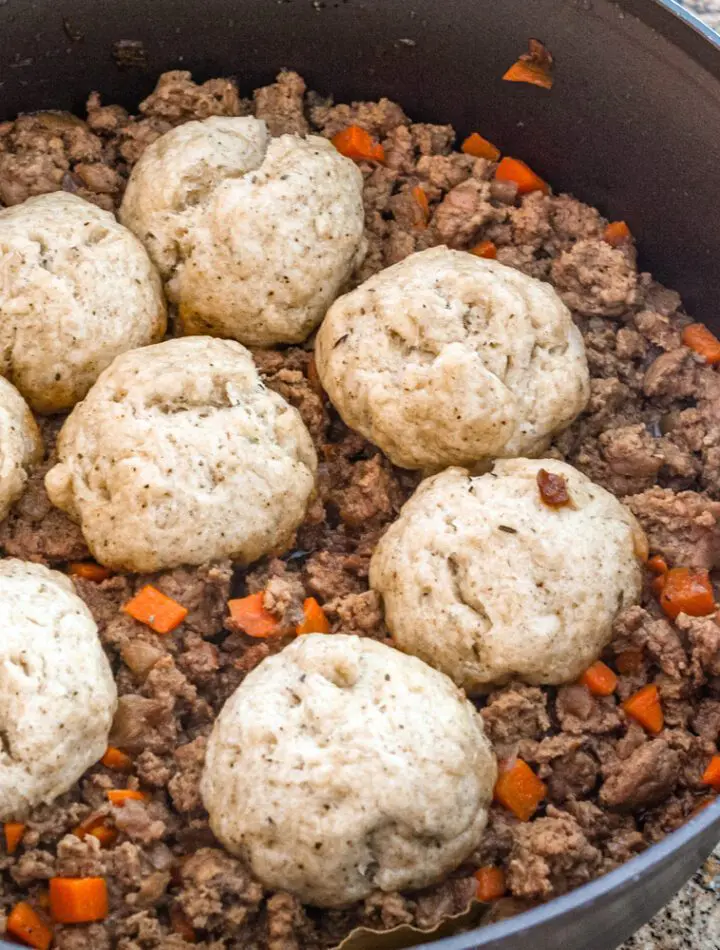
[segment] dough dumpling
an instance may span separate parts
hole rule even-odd
[[[491,471],[477,478],[456,467],[424,480],[380,541],[370,563],[370,586],[383,597],[386,623],[399,647],[444,671],[468,692],[482,692],[516,678],[532,684],[558,684],[572,682],[598,657],[611,638],[613,620],[622,609],[638,602],[642,585],[642,563],[648,544],[632,513],[611,494],[566,463],[553,460],[516,459],[497,461]],[[537,478],[541,470],[562,477],[571,503],[554,509],[542,500]]]
[[[332,305],[317,335],[315,352],[318,372],[324,388],[346,424],[376,444],[398,466],[413,469],[438,469],[453,465],[469,465],[485,459],[541,454],[555,433],[567,426],[585,408],[589,395],[589,374],[582,337],[569,312],[551,286],[510,267],[466,253],[438,247],[414,254],[374,276]]]
[[[79,523],[87,543],[97,561],[117,570],[146,572],[229,557],[244,563],[286,548],[304,517],[313,488],[317,461],[311,438],[296,409],[262,383],[250,353],[238,343],[202,337],[170,340],[125,354],[114,361],[64,423],[57,444],[58,463],[45,476],[49,499]]]
[[[264,122],[254,118],[212,118],[174,128],[148,147],[133,170],[121,209],[121,219],[146,245],[165,278],[169,299],[178,306],[181,333],[228,337],[257,348],[303,341],[317,326],[365,253],[362,174],[352,161],[342,156],[324,137],[285,135],[270,140]]]
[[[30,809],[41,803],[50,803],[69,789],[105,752],[118,697],[109,662],[101,645],[92,615],[66,576],[36,564],[8,558],[0,561],[0,703],[0,821],[11,821],[23,818]]]
[[[58,192],[25,200],[22,204],[0,211],[0,372],[17,387],[34,411],[41,413],[65,412],[83,398],[102,370],[121,352],[162,339],[166,328],[166,310],[159,276],[141,242],[111,214],[74,195]]]
[[[201,790],[214,833],[228,850],[247,859],[256,877],[268,887],[287,889],[307,903],[332,907],[363,899],[376,889],[387,891],[423,888],[445,877],[477,847],[483,836],[496,777],[496,762],[478,712],[449,679],[425,664],[373,640],[343,635],[309,635],[300,637],[278,654],[268,658],[250,673],[222,709],[209,740]]]
[[[4,378],[0,375],[0,521],[6,517],[12,505],[23,493],[28,477],[28,469],[42,457],[43,445],[38,427],[26,403],[16,389]]]

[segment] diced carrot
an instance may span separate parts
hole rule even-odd
[[[8,822],[4,824],[4,833],[6,845],[6,850],[8,855],[14,854],[18,847],[25,833],[26,827],[25,823],[15,822]]]
[[[106,791],[107,799],[114,805],[121,806],[128,800],[148,801],[149,797],[145,792],[133,789],[110,789]]]
[[[417,226],[423,228],[427,227],[430,213],[429,201],[426,193],[422,187],[418,185],[412,188],[412,194],[420,209],[422,217]]]
[[[112,770],[124,772],[131,772],[133,767],[133,762],[130,756],[115,747],[109,746],[101,759],[101,763],[106,767]]]
[[[625,221],[617,221],[608,223],[603,233],[603,238],[605,242],[616,248],[629,243],[632,241],[632,234],[628,226]]]
[[[662,731],[664,724],[664,717],[657,687],[651,684],[642,688],[622,703],[622,707],[629,716],[634,719],[650,733],[657,734]]]
[[[42,890],[36,895],[35,901],[38,907],[44,910],[49,910],[49,890]]]
[[[373,161],[382,163],[385,159],[385,154],[383,146],[375,142],[369,133],[364,129],[356,125],[352,125],[337,133],[332,139],[332,143],[341,154],[356,161]]]
[[[487,159],[494,162],[500,158],[501,154],[500,150],[493,144],[478,133],[473,131],[464,141],[461,147],[463,152],[474,157]]]
[[[116,829],[112,827],[104,816],[96,816],[90,816],[73,830],[73,834],[79,838],[83,839],[89,835],[97,838],[102,847],[109,847],[117,841],[118,834]]]
[[[663,583],[660,595],[660,605],[665,614],[673,620],[682,612],[692,616],[703,616],[713,613],[715,606],[713,587],[707,571],[691,572],[687,567],[671,568],[665,575],[661,575]]]
[[[694,323],[685,327],[682,332],[682,342],[705,360],[708,364],[713,365],[720,363],[720,340],[704,325],[700,323]]]
[[[99,583],[109,578],[112,573],[110,569],[93,562],[71,562],[68,566],[69,573],[74,576],[87,580]]]
[[[303,605],[304,615],[304,621],[296,627],[296,631],[297,635],[316,633],[326,634],[330,632],[330,625],[323,609],[314,597],[305,598]]]
[[[482,258],[489,259],[497,259],[497,247],[492,241],[486,240],[479,243],[470,249],[470,253]]]
[[[522,55],[506,72],[502,77],[504,81],[527,83],[535,85],[548,90],[552,88],[553,84],[552,70],[553,64],[553,58],[549,51],[541,42],[535,39],[529,39],[529,52]]]
[[[477,883],[476,897],[478,901],[485,902],[490,902],[498,899],[506,893],[506,884],[504,871],[500,868],[492,866],[487,866],[481,868],[475,872],[475,876]]]
[[[611,669],[602,661],[597,661],[588,668],[581,676],[579,682],[587,687],[592,694],[598,696],[607,696],[612,695],[616,688],[618,680],[615,672]]]
[[[720,755],[715,755],[711,758],[702,778],[703,783],[712,786],[716,791],[720,791]]]
[[[642,669],[643,663],[643,655],[641,650],[629,649],[616,654],[615,665],[619,673],[626,674],[637,673]]]
[[[50,879],[50,909],[52,917],[58,922],[66,924],[85,923],[104,919],[108,912],[108,897],[106,881],[101,877],[71,878],[58,877]]]
[[[513,183],[517,186],[517,193],[521,195],[536,191],[540,191],[547,194],[549,190],[548,186],[524,161],[506,156],[500,162],[495,172],[495,180]]]
[[[653,555],[647,562],[647,566],[650,571],[657,575],[663,575],[667,573],[669,569],[667,563],[664,558],[658,555]]]
[[[173,905],[170,910],[170,919],[172,931],[180,936],[187,943],[193,944],[197,942],[197,936],[190,920],[181,908],[177,905]]]
[[[138,621],[144,623],[156,632],[162,634],[166,634],[172,631],[184,620],[188,613],[186,608],[151,585],[147,585],[140,590],[138,594],[123,606],[122,610]]]
[[[545,785],[522,759],[517,759],[512,767],[501,771],[494,789],[494,798],[522,821],[528,821],[536,811],[547,790]]]
[[[51,944],[53,935],[51,929],[27,902],[19,902],[13,908],[7,919],[6,928],[7,932],[28,946],[41,950],[48,950]]]
[[[232,621],[248,635],[255,638],[266,638],[280,633],[278,618],[264,607],[264,592],[259,592],[242,598],[230,600],[228,604]]]

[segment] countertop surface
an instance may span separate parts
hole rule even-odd
[[[720,950],[720,846],[715,854],[668,906],[623,946],[620,950]],[[681,3],[720,33],[720,0],[680,0]]]

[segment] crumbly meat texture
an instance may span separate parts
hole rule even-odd
[[[158,274],[140,241],[109,213],[71,194],[57,193],[35,197],[18,206],[0,211],[0,373],[11,380],[36,412],[49,413],[67,411],[83,398],[102,370],[120,353],[161,340],[166,330],[166,307]]]
[[[253,671],[224,706],[209,739],[201,789],[213,831],[230,852],[245,857],[260,880],[269,887],[287,889],[311,905],[343,906],[371,895],[373,891],[419,890],[440,880],[465,860],[481,841],[497,775],[496,763],[477,711],[450,679],[422,662],[366,637],[315,634],[302,637]]]
[[[79,523],[91,551],[101,563],[120,570],[147,571],[229,557],[246,565],[271,552],[284,552],[303,519],[314,488],[317,461],[311,438],[296,409],[263,385],[249,352],[238,343],[204,336],[173,340],[131,351],[115,360],[67,420],[58,438],[58,463],[46,474],[49,499]]]
[[[435,665],[470,693],[484,692],[517,677],[531,684],[560,684],[574,681],[598,657],[611,638],[614,619],[621,610],[637,602],[642,588],[642,561],[647,553],[644,535],[630,512],[613,496],[567,464],[555,459],[513,459],[497,461],[489,472],[475,478],[465,469],[451,468],[424,481],[376,547],[370,566],[370,585],[383,599],[386,622],[398,647]],[[544,475],[560,480],[568,501],[554,508],[543,499],[538,481]]]
[[[378,597],[368,589],[368,561],[378,539],[417,485],[417,475],[394,468],[371,444],[345,428],[324,397],[308,350],[294,348],[256,353],[265,384],[297,407],[313,437],[319,455],[318,493],[290,553],[233,573],[229,564],[177,569],[152,576],[117,575],[101,583],[74,581],[98,625],[121,697],[113,731],[133,757],[128,775],[96,765],[52,806],[34,808],[18,851],[0,858],[3,912],[19,900],[41,901],[53,873],[106,873],[112,894],[106,923],[56,928],[60,949],[186,950],[180,930],[191,926],[202,950],[230,950],[239,944],[266,950],[325,950],[336,945],[355,927],[431,926],[465,908],[474,891],[473,869],[490,863],[505,868],[510,891],[487,919],[514,914],[619,865],[682,824],[709,796],[700,776],[720,737],[720,625],[715,617],[664,619],[646,574],[641,604],[620,615],[603,659],[613,667],[618,653],[635,650],[638,669],[620,675],[617,696],[599,700],[577,685],[556,690],[513,683],[491,692],[481,703],[487,733],[500,759],[521,755],[548,785],[548,798],[528,825],[494,803],[480,849],[447,881],[419,893],[377,893],[345,910],[311,914],[289,893],[264,891],[241,860],[226,853],[211,833],[198,791],[208,735],[223,703],[256,665],[291,641],[288,637],[258,641],[225,626],[227,598],[270,589],[283,631],[293,630],[305,595],[319,599],[334,631],[388,640]],[[493,164],[455,151],[451,127],[414,123],[389,100],[338,105],[304,90],[301,78],[289,73],[248,100],[229,79],[195,83],[185,71],[166,74],[136,115],[90,96],[87,121],[47,112],[0,124],[0,201],[8,205],[61,188],[116,209],[130,169],[152,140],[189,120],[255,114],[275,133],[310,129],[327,137],[355,122],[384,143],[385,165],[362,164],[368,254],[359,276],[364,278],[414,252],[442,242],[463,250],[482,240],[493,240],[502,262],[554,282],[553,263],[580,241],[591,242],[601,255],[605,218],[569,195],[533,193],[518,199],[512,186],[492,180]],[[591,397],[586,412],[555,441],[552,450],[628,503],[647,532],[653,553],[662,553],[670,564],[716,570],[720,499],[720,374],[681,344],[681,330],[689,321],[678,296],[637,271],[632,244],[595,271],[579,274],[582,254],[565,257],[556,290],[575,294],[590,370]],[[57,419],[40,419],[47,456],[31,474],[24,494],[0,527],[0,543],[6,554],[58,565],[89,557],[79,527],[48,501],[42,477],[53,461]],[[148,581],[190,608],[186,621],[169,635],[159,637],[118,609]],[[661,692],[667,727],[657,739],[627,720],[618,702],[653,681]],[[69,833],[95,811],[122,828],[112,848]],[[151,798],[121,814],[106,803],[106,788],[141,785]],[[411,195],[420,184],[431,202],[428,228],[422,228]]]
[[[541,455],[555,433],[565,428],[586,406],[589,395],[588,369],[581,336],[568,310],[550,286],[503,264],[439,246],[414,255],[373,277],[331,306],[316,338],[315,354],[320,380],[346,424],[378,445],[394,464],[413,469],[438,469],[452,465],[470,465],[489,458]]]

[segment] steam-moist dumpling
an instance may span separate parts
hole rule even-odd
[[[22,494],[28,478],[28,469],[42,457],[43,445],[38,427],[25,401],[15,388],[4,378],[0,375],[0,521],[6,517],[11,506]]]
[[[264,122],[251,118],[215,118],[189,123],[167,133],[147,148],[132,172],[121,210],[121,220],[143,240],[166,280],[168,296],[178,307],[181,332],[228,337],[257,348],[302,341],[313,331],[365,253],[361,171],[322,137],[285,135],[269,140]]]
[[[495,759],[477,711],[452,682],[420,661],[370,639],[341,635],[304,635],[251,672],[222,709],[209,740],[201,790],[214,833],[229,851],[247,858],[254,874],[268,887],[288,889],[306,903],[336,907],[365,897],[375,890],[420,889],[446,876],[476,848],[483,835],[496,776]]]
[[[166,310],[160,279],[144,247],[130,231],[117,222],[113,215],[75,196],[58,192],[29,199],[22,204],[0,211],[0,373],[12,381],[36,413],[52,413],[67,410],[83,398],[102,370],[120,353],[161,339],[166,329]]]
[[[45,477],[50,500],[80,524],[87,544],[98,561],[119,570],[145,572],[228,557],[246,563],[286,547],[305,514],[313,488],[317,461],[311,438],[297,411],[263,384],[249,352],[236,342],[199,337],[167,341],[122,355],[101,376],[84,401],[69,415],[57,442],[58,462]]]
[[[567,464],[554,460],[513,459],[497,461],[490,472],[476,478],[455,467],[423,481],[377,546],[370,565],[370,584],[383,598],[386,622],[398,646],[445,672],[470,692],[481,692],[516,677],[532,684],[570,683],[595,661],[611,638],[612,623],[620,610],[640,600],[643,558],[648,553],[645,538],[632,513],[612,495]],[[553,509],[542,500],[537,479],[540,469],[563,477],[570,497],[570,504]]]
[[[100,642],[92,615],[66,576],[37,564],[12,559],[0,560],[0,731],[0,821],[21,819],[34,805],[49,803],[68,790],[88,768],[95,764],[105,751],[116,706],[116,689],[111,669]]]
[[[541,454],[554,433],[569,425],[588,403],[589,375],[582,337],[569,312],[551,286],[497,262],[440,247],[414,254],[374,276],[332,305],[316,339],[316,362],[322,384],[347,425],[378,445],[396,465],[412,469],[467,465],[489,458]]]

